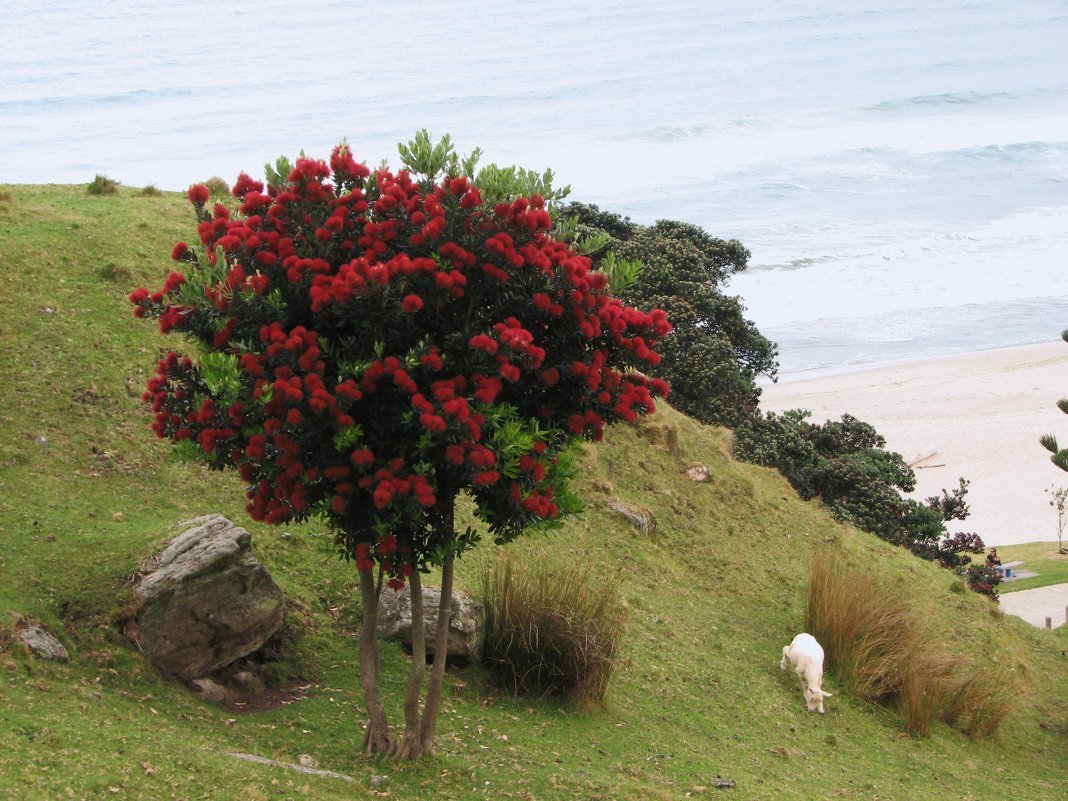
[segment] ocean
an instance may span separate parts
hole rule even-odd
[[[242,170],[255,174],[280,154],[324,155],[344,136],[362,161],[397,163],[396,146],[422,128],[452,136],[461,152],[482,147],[483,161],[551,169],[577,200],[593,202],[647,224],[662,218],[695,222],[716,236],[739,239],[753,252],[749,269],[730,283],[763,333],[779,343],[783,372],[901,359],[1055,340],[1068,321],[1068,6],[1063,0],[876,2],[695,0],[562,2],[372,2],[263,0],[259,3],[5,0],[0,8],[0,181],[7,183],[84,183],[100,172],[127,185],[179,189],[216,174],[230,181]]]

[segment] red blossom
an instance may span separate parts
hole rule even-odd
[[[206,185],[202,184],[195,184],[188,189],[187,196],[191,203],[198,206],[202,206],[207,203],[210,198],[210,191]]]
[[[402,300],[401,307],[404,312],[410,314],[414,314],[424,307],[424,302],[422,298],[415,294],[409,294]]]

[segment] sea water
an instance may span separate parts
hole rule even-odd
[[[1068,324],[1068,10],[1064,0],[877,2],[692,0],[502,3],[495,0],[384,2],[262,0],[256,3],[2,0],[0,15],[0,181],[8,183],[84,183],[100,173],[132,186],[180,189],[207,177],[257,173],[279,154],[325,155],[343,136],[366,162],[396,161],[396,145],[421,128],[452,135],[462,153],[481,146],[485,161],[553,170],[575,199],[595,203],[646,224],[662,218],[690,221],[721,237],[740,239],[751,251],[750,267],[730,284],[760,329],[779,344],[783,371],[1054,340]]]

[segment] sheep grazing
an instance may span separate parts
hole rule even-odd
[[[782,670],[788,670],[788,663],[792,666],[801,683],[808,710],[824,713],[823,699],[833,695],[821,689],[823,671],[824,651],[814,637],[806,633],[801,633],[796,636],[789,645],[784,647],[780,664]]]

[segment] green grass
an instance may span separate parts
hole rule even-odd
[[[1058,542],[1035,542],[1017,545],[999,546],[998,552],[1003,564],[1015,561],[1025,562],[1016,569],[1034,572],[1039,574],[1033,577],[1003,582],[998,587],[998,592],[1002,594],[1068,582],[1068,554],[1058,553]],[[986,558],[982,555],[976,555],[971,561],[979,562]]]
[[[737,798],[833,798],[953,799],[973,798],[1060,799],[1068,739],[1068,627],[1046,632],[999,613],[984,597],[952,591],[953,575],[832,520],[816,503],[801,503],[780,475],[731,460],[728,432],[699,425],[666,407],[643,425],[612,429],[602,444],[583,449],[580,487],[588,509],[559,532],[518,540],[503,551],[530,565],[593,564],[595,575],[620,576],[629,621],[604,705],[582,710],[549,700],[505,697],[478,667],[449,673],[438,729],[438,756],[400,765],[360,754],[362,714],[355,630],[359,613],[354,572],[332,555],[330,535],[312,524],[283,533],[244,518],[242,488],[236,477],[177,462],[151,433],[139,397],[160,349],[178,346],[131,316],[124,295],[140,284],[158,285],[170,269],[171,246],[196,235],[192,212],[182,194],[167,193],[149,202],[121,185],[114,196],[90,197],[83,186],[0,186],[18,205],[0,223],[0,705],[0,799],[166,799],[371,798],[370,776],[386,776],[392,798],[679,799],[718,776],[735,779]],[[900,714],[852,696],[831,672],[826,716],[807,713],[794,677],[778,670],[781,649],[803,625],[809,562],[815,547],[831,537],[860,563],[875,565],[941,637],[1020,685],[1020,700],[994,736],[976,741],[935,720],[929,739],[902,738]],[[289,597],[278,678],[299,677],[302,699],[266,711],[244,713],[205,704],[185,688],[160,679],[121,633],[130,574],[172,534],[177,521],[219,511],[253,531],[255,550]],[[13,641],[14,613],[39,620],[73,652],[70,664],[38,663]],[[308,753],[321,767],[355,777],[353,784],[233,759],[230,750],[291,762]],[[382,679],[394,723],[407,671],[403,650],[386,645]],[[473,592],[498,549],[483,544],[458,565],[458,585]],[[614,497],[650,508],[659,523],[653,536],[638,531],[606,505]],[[714,479],[699,485],[684,475],[692,464],[708,465]]]

